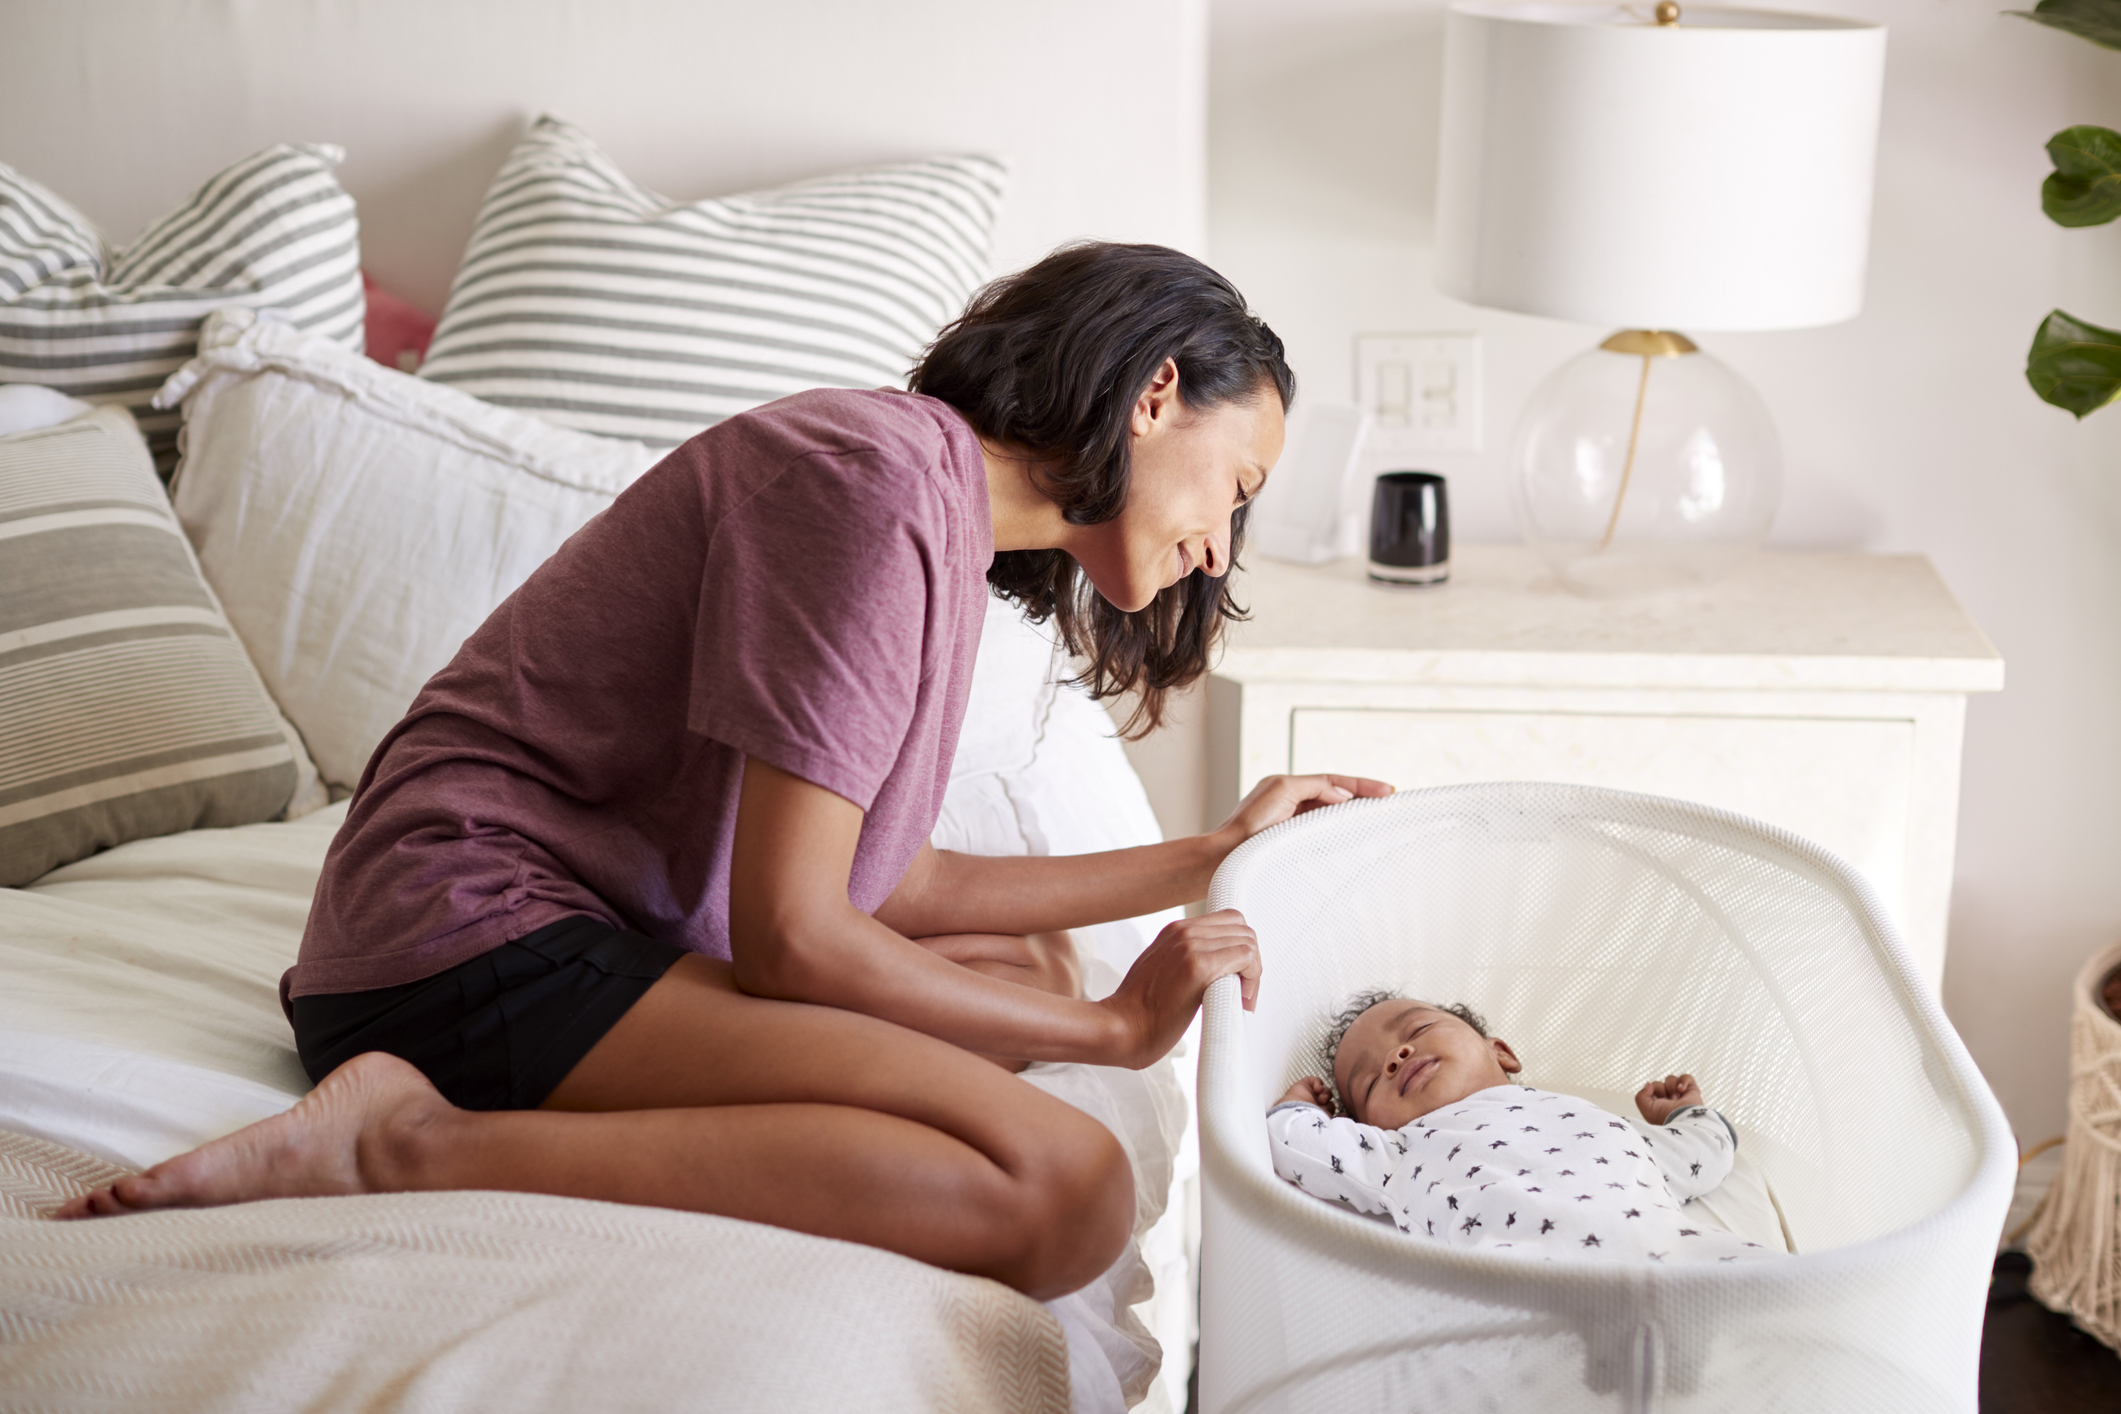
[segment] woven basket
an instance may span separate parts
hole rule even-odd
[[[2091,958],[2074,981],[2071,1032],[2071,1072],[2066,1152],[2062,1167],[2026,1241],[2035,1266],[2029,1288],[2043,1304],[2066,1315],[2106,1344],[2121,1350],[2121,1023],[2101,1002],[2105,980],[2121,965],[2121,943]]]

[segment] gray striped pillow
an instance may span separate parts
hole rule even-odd
[[[307,765],[203,579],[138,432],[123,409],[101,408],[55,426],[0,438],[0,682],[0,885],[15,886],[111,844],[203,826],[233,825],[268,819],[286,808]]]
[[[990,237],[1007,173],[1001,162],[983,156],[945,157],[853,171],[767,191],[677,205],[629,180],[579,129],[547,116],[515,149],[490,188],[421,375],[575,429],[669,446],[734,413],[806,388],[900,386],[914,360],[985,278]]]
[[[122,250],[112,249],[87,219],[37,183],[0,164],[0,382],[38,383],[89,401],[121,405],[134,412],[165,474],[173,461],[179,413],[152,411],[148,402],[164,380],[194,354],[199,326],[207,314],[227,304],[283,308],[297,325],[361,352],[364,314],[355,207],[332,171],[344,155],[336,146],[279,146],[265,150],[225,170]]]

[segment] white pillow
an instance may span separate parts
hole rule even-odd
[[[576,429],[672,446],[728,415],[807,388],[900,386],[914,360],[983,280],[1006,168],[992,157],[950,156],[841,173],[769,190],[677,204],[629,179],[580,129],[548,116],[537,122],[494,178],[420,375]]]
[[[179,207],[149,225],[124,249],[113,248],[87,219],[39,184],[0,164],[0,379],[39,384],[133,411],[163,472],[174,456],[175,415],[155,416],[148,401],[167,376],[192,355],[200,321],[212,310],[232,304],[279,307],[295,322],[359,354],[364,344],[356,208],[333,174],[344,153],[337,147],[280,145],[256,153],[213,177]]]
[[[0,437],[41,429],[61,423],[89,412],[93,405],[39,385],[14,383],[0,385]]]
[[[200,334],[200,353],[157,395],[158,406],[184,405],[185,453],[172,489],[175,508],[232,623],[280,707],[300,731],[326,782],[351,788],[377,743],[472,630],[572,533],[658,458],[645,446],[573,432],[383,367],[280,320],[237,307],[212,315]]]

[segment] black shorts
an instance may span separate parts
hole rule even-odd
[[[299,996],[290,1004],[300,1058],[312,1081],[319,1081],[344,1061],[367,1051],[386,1051],[417,1066],[451,1103],[466,1109],[536,1109],[618,1020],[682,955],[684,950],[582,915],[561,920],[434,976],[400,986],[358,992]]]

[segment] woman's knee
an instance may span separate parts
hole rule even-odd
[[[1071,1123],[1057,1126],[1015,1181],[1006,1255],[996,1276],[1036,1299],[1050,1299],[1076,1290],[1103,1274],[1119,1256],[1132,1232],[1135,1214],[1135,1184],[1124,1150],[1103,1124],[1071,1111]]]

